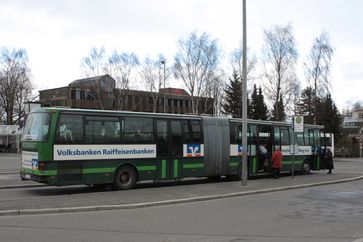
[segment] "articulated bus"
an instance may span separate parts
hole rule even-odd
[[[58,186],[82,184],[92,185],[103,184],[112,184],[116,190],[132,189],[138,181],[148,180],[152,181],[169,180],[178,180],[189,177],[206,177],[215,178],[223,176],[230,178],[241,178],[241,166],[242,120],[223,117],[217,117],[169,114],[144,113],[116,111],[85,110],[65,108],[40,108],[31,113],[28,118],[24,129],[22,141],[22,164],[20,174],[22,179]],[[284,156],[281,172],[290,172],[293,164],[295,171],[305,173],[320,169],[320,159],[318,153],[323,126],[305,125],[304,132],[297,135],[296,140],[299,145],[292,159],[291,153],[293,129],[291,124],[280,122],[248,120],[248,173],[249,177],[269,173],[269,167],[261,167],[258,153],[258,146],[262,143],[266,144],[270,156],[275,149],[279,146]]]

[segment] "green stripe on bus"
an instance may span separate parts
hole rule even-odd
[[[138,171],[155,171],[157,169],[155,165],[154,167],[153,165],[151,166],[138,166],[136,167]]]
[[[27,168],[22,168],[21,171],[27,174],[42,175],[49,176],[53,176],[57,175],[57,170],[49,170],[43,171],[35,170]]]
[[[300,160],[295,160],[293,161],[289,160],[287,161],[283,161],[282,164],[285,165],[292,165],[292,164],[296,165],[300,165],[304,162]]]
[[[103,167],[101,168],[84,168],[83,170],[83,174],[102,173],[107,173],[114,172],[115,170],[115,168],[111,167]]]
[[[198,168],[203,168],[204,166],[205,165],[201,163],[198,163],[194,164],[183,164],[183,169]]]
[[[256,170],[256,166],[257,162],[256,158],[253,158],[252,161],[252,173],[256,173],[257,171]]]
[[[174,177],[178,177],[178,167],[179,169],[178,165],[178,161],[176,158],[174,161]]]
[[[39,173],[39,174],[43,174],[49,176],[53,176],[57,175],[57,170],[48,170],[43,173]]]
[[[230,162],[230,167],[238,167],[239,166],[239,162]]]
[[[166,177],[166,160],[162,160],[162,168],[161,166],[162,170],[162,174],[161,174],[163,179],[164,178]]]

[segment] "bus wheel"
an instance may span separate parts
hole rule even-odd
[[[133,188],[135,186],[137,179],[137,177],[135,169],[130,166],[122,166],[116,171],[113,184],[114,189],[119,190],[125,190]]]
[[[301,173],[302,175],[309,174],[311,169],[311,168],[309,160],[305,160],[302,165],[301,169]]]

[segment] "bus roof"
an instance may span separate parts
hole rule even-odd
[[[51,111],[62,112],[82,113],[103,114],[107,114],[116,115],[121,114],[135,116],[142,116],[163,117],[168,117],[170,118],[177,117],[197,119],[201,119],[202,117],[203,116],[188,114],[172,114],[166,113],[168,114],[161,113],[139,112],[125,111],[113,110],[109,110],[87,109],[69,108],[67,107],[43,107],[32,111],[35,112],[53,112]]]
[[[101,114],[108,114],[115,115],[120,114],[134,116],[162,117],[175,118],[201,119],[206,118],[215,118],[228,119],[233,122],[242,122],[242,119],[236,118],[222,117],[218,117],[207,115],[185,114],[154,113],[146,112],[137,112],[127,111],[109,110],[87,109],[83,109],[64,107],[43,107],[32,111],[35,112],[50,112],[54,111],[61,112],[84,113]],[[291,127],[292,123],[276,121],[260,120],[247,119],[248,123],[283,126],[287,126]],[[319,125],[304,124],[305,127],[310,128],[314,128],[323,129],[325,126]]]

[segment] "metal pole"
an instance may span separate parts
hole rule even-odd
[[[246,26],[246,0],[243,0],[243,55],[243,65],[242,96],[242,166],[241,164],[242,174],[241,185],[246,187],[247,183],[247,129],[247,49]]]
[[[163,84],[164,88],[163,97],[163,111],[165,114],[166,110],[166,97],[165,82],[166,78],[165,77],[165,66],[166,62],[165,60],[161,60],[161,64],[162,63],[164,68],[163,75]]]
[[[294,161],[295,147],[296,149],[295,142],[296,139],[295,138],[296,133],[294,132],[293,131],[292,140],[293,147],[292,152],[292,161],[291,174],[291,178],[294,179],[295,179],[294,174]]]

